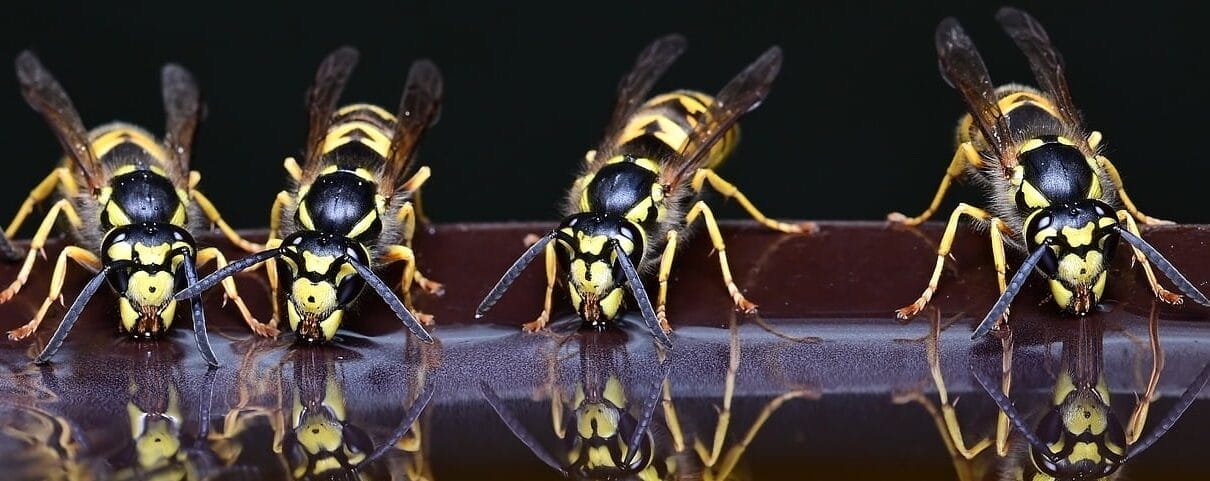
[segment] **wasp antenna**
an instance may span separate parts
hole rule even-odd
[[[564,476],[568,475],[567,471],[549,452],[542,448],[538,442],[524,427],[512,412],[508,410],[493,388],[485,381],[480,380],[480,391],[488,403],[513,434],[519,440],[536,456],[544,463]]]
[[[366,282],[382,299],[411,332],[424,342],[433,343],[433,337],[427,332],[416,318],[399,299],[392,289],[368,267],[352,257],[345,256],[344,261],[350,264]]]
[[[642,416],[637,425],[629,440],[629,450],[622,464],[624,466],[628,466],[633,462],[634,458],[640,450],[639,448],[642,438],[647,432],[654,414],[655,409],[662,397],[663,381],[668,377],[672,363],[666,360],[661,366],[661,375],[653,387],[652,393],[648,398],[643,407]]]
[[[1121,237],[1143,254],[1146,258],[1151,263],[1171,281],[1176,285],[1177,289],[1197,303],[1206,306],[1210,306],[1210,300],[1203,294],[1157,250],[1144,240],[1123,227],[1119,225],[1114,227]]]
[[[1013,300],[1025,283],[1029,275],[1049,248],[1049,244],[1043,244],[1033,251],[1018,269],[1002,294],[993,307],[977,327],[972,336],[973,340],[987,334],[996,320],[1006,313]]]
[[[117,265],[125,267],[125,263],[115,263],[104,265],[85,286],[71,306],[45,348],[37,357],[34,362],[40,365],[48,363],[50,359],[61,347],[67,335],[77,321],[87,304],[107,278],[108,273]]]
[[[977,381],[1002,412],[1006,415],[1017,431],[1026,439],[1036,452],[1052,460],[1054,456],[1051,450],[1047,446],[1026,423],[1024,419],[1016,409],[1013,404],[1004,393],[997,388],[992,381],[987,378],[985,374],[972,364],[969,369]]]
[[[531,262],[540,254],[548,243],[557,236],[558,231],[551,231],[542,237],[525,251],[501,277],[497,283],[483,300],[476,310],[475,319],[481,318],[500,300],[511,285]]]
[[[208,339],[203,303],[199,294],[189,298],[193,321],[193,327],[196,343],[203,358],[210,367],[218,367],[219,364]],[[186,282],[191,285],[198,282],[195,259],[187,250],[183,249],[178,251],[184,258],[183,266]]]
[[[391,436],[387,439],[367,457],[358,464],[355,470],[368,465],[372,463],[392,449],[407,433],[416,422],[427,406],[436,391],[436,384],[430,380],[426,380],[424,389],[419,395],[405,414]]]
[[[1129,448],[1123,462],[1132,458],[1143,452],[1156,442],[1174,426],[1177,421],[1195,401],[1210,379],[1210,363],[1207,363],[1197,377],[1181,396],[1168,413],[1155,428],[1140,440]]]
[[[281,249],[270,249],[261,252],[255,253],[230,263],[226,266],[217,270],[199,281],[194,282],[174,295],[174,299],[180,301],[195,297],[227,278],[237,273],[281,254]]]
[[[626,253],[617,240],[613,240],[612,243],[619,263],[626,277],[632,293],[638,304],[646,325],[661,346],[672,350],[672,342],[662,328],[636,269]]]

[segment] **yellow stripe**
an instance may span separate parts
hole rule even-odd
[[[352,120],[332,126],[325,137],[320,151],[322,155],[351,142],[358,142],[372,149],[379,155],[384,157],[388,155],[392,136],[382,131],[380,127],[368,122],[357,120]],[[354,138],[349,136],[354,129],[364,133],[365,137]]]
[[[118,146],[124,143],[132,143],[139,147],[161,163],[167,164],[171,158],[168,152],[159,141],[146,132],[129,126],[116,126],[111,130],[105,130],[96,134],[90,144],[96,158],[101,158]]]

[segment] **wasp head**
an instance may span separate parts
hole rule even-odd
[[[122,329],[137,337],[151,338],[159,335],[169,328],[175,315],[176,302],[173,298],[178,282],[183,280],[182,262],[187,258],[191,258],[196,250],[194,240],[187,230],[175,225],[164,223],[142,223],[117,227],[108,231],[101,244],[102,262],[108,265],[124,265],[111,270],[108,280],[111,286],[121,295],[119,306]]]
[[[639,227],[623,217],[596,213],[585,213],[569,217],[558,229],[558,240],[563,247],[564,261],[568,268],[568,288],[572,303],[583,319],[595,328],[602,329],[621,312],[624,296],[625,275],[620,269],[612,243],[616,241],[628,255],[635,265],[640,265],[643,249],[643,238]],[[637,290],[643,286],[634,286]]]
[[[1034,465],[1039,471],[1057,479],[1072,480],[1101,479],[1113,474],[1118,468],[1125,455],[1127,447],[1124,431],[1116,419],[1106,397],[1107,393],[1089,386],[1069,390],[1040,421],[1036,433],[1050,451],[1044,453],[1034,448],[1031,452]]]
[[[365,282],[345,259],[354,259],[364,264],[369,264],[369,253],[362,244],[341,235],[311,231],[302,231],[286,237],[282,242],[281,257],[291,272],[287,297],[288,317],[291,327],[301,339],[310,342],[320,342],[332,339],[340,326],[345,310],[358,297],[365,286]]]
[[[1092,198],[1081,201],[1054,205],[1037,210],[1027,220],[1025,234],[1028,250],[1032,251],[1043,244],[1050,248],[1039,261],[1038,268],[1048,279],[1055,302],[1064,310],[1081,315],[1088,313],[1102,297],[1106,283],[1108,266],[1118,239],[1116,228],[1118,221],[1111,206]]]

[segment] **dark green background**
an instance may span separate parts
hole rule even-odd
[[[435,60],[445,74],[448,94],[443,117],[421,147],[421,160],[436,173],[426,189],[429,214],[439,222],[551,219],[584,151],[596,143],[612,104],[615,84],[643,45],[664,32],[681,32],[689,38],[689,50],[656,88],[695,88],[712,92],[772,43],[784,47],[787,63],[767,103],[743,121],[745,136],[733,160],[720,170],[772,216],[818,219],[880,219],[890,210],[920,211],[930,197],[952,153],[952,129],[963,104],[938,76],[932,38],[935,26],[945,15],[957,15],[980,47],[996,82],[1030,81],[1027,64],[993,21],[999,3],[979,3],[817,6],[813,2],[569,3],[485,6],[477,2],[363,3],[344,1],[218,7],[207,2],[125,5],[28,2],[4,7],[0,59],[11,59],[23,48],[33,48],[69,91],[89,127],[119,118],[162,130],[158,67],[169,61],[182,63],[198,77],[210,111],[198,140],[194,166],[204,174],[202,186],[236,227],[264,226],[273,195],[284,186],[283,157],[299,153],[305,132],[303,94],[321,57],[341,43],[360,47],[363,58],[344,99],[396,106],[409,62],[424,55]],[[1201,114],[1207,106],[1206,34],[1201,17],[1171,6],[1121,6],[1050,2],[1022,4],[1045,24],[1068,62],[1073,95],[1092,128],[1101,129],[1136,201],[1147,213],[1184,222],[1210,222],[1204,200],[1208,167]],[[0,178],[0,217],[5,223],[25,194],[53,165],[60,149],[39,117],[23,103],[11,74],[0,75],[0,139],[6,171]],[[952,199],[977,200],[977,192],[967,191]],[[732,205],[721,214],[733,218],[742,214]]]

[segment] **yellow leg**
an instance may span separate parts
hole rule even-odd
[[[777,221],[767,217],[755,207],[737,187],[718,176],[712,169],[699,169],[693,178],[691,186],[696,191],[700,192],[705,182],[709,183],[712,188],[728,199],[734,198],[756,221],[769,228],[780,231],[790,233],[814,232],[818,230],[816,224],[810,222],[799,224],[790,224]]]
[[[724,243],[716,221],[709,207],[703,202],[699,200],[690,210],[686,217],[686,224],[692,224],[698,215],[702,215],[715,250],[716,250],[724,282],[732,298],[737,309],[748,314],[754,313],[757,306],[746,299],[734,282],[728,263],[726,253],[726,247]]]
[[[1141,436],[1146,423],[1150,404],[1154,398],[1160,374],[1164,366],[1164,357],[1158,335],[1158,318],[1155,314],[1156,307],[1153,303],[1149,324],[1149,335],[1152,359],[1152,368],[1148,384],[1143,396],[1138,400],[1126,430],[1126,441],[1129,446],[1135,444]]]
[[[67,262],[69,258],[94,271],[101,268],[101,260],[93,253],[85,249],[74,246],[66,246],[58,257],[52,277],[48,294],[44,301],[32,320],[20,327],[8,332],[9,340],[18,340],[23,339],[35,332],[44,318],[53,302],[61,299],[61,293],[67,269]]]
[[[983,165],[982,159],[974,147],[968,142],[962,142],[957,148],[935,195],[928,208],[918,216],[910,218],[899,212],[893,212],[887,216],[887,220],[910,226],[916,226],[928,220],[937,210],[954,180],[959,178],[963,173],[968,165],[979,167]]]
[[[1136,259],[1143,269],[1150,286],[1157,298],[1164,302],[1171,304],[1180,304],[1184,301],[1181,295],[1168,291],[1160,285],[1157,278],[1153,272],[1150,264],[1142,252],[1136,249],[1132,249],[1135,254]],[[1137,225],[1133,217],[1129,212],[1124,210],[1116,212],[1119,220],[1125,223],[1128,230],[1132,233],[1141,238],[1141,234]]]
[[[1103,169],[1108,173],[1120,199],[1128,212],[1141,223],[1148,225],[1174,224],[1172,221],[1165,220],[1148,216],[1142,213],[1135,205],[1126,192],[1121,178],[1116,168],[1107,157],[1098,155],[1097,160]]]
[[[667,233],[666,244],[661,259],[658,276],[659,286],[658,298],[656,312],[662,329],[666,332],[671,332],[671,328],[667,320],[666,311],[667,285],[678,242],[678,235],[675,230],[671,230]]]
[[[961,202],[952,213],[946,228],[937,253],[937,259],[934,270],[930,278],[928,285],[922,294],[914,303],[897,310],[897,314],[900,319],[908,319],[919,313],[927,304],[935,292],[944,266],[945,258],[949,255],[959,221],[964,214],[982,221],[987,221],[992,219],[990,214],[983,210]],[[991,231],[999,231],[994,227]],[[1003,271],[999,267],[997,271]]]
[[[986,438],[981,439],[968,448],[962,434],[954,405],[950,400],[941,369],[939,356],[940,316],[934,317],[932,335],[926,345],[926,354],[930,368],[930,373],[937,388],[943,423],[946,435],[943,436],[946,445],[951,448],[951,454],[955,454],[967,460],[971,460],[981,452],[991,445],[991,440]]]
[[[422,225],[431,226],[431,221],[423,212],[421,196],[421,187],[428,181],[431,176],[431,170],[427,165],[419,168],[416,172],[401,188],[403,191],[411,193],[411,201],[415,206],[415,217]]]
[[[54,204],[48,212],[31,241],[28,250],[24,263],[16,278],[4,291],[0,291],[0,303],[5,303],[18,293],[27,280],[36,259],[40,255],[45,258],[44,246],[59,214],[62,213],[68,220],[72,226],[81,226],[81,220],[68,199],[61,199]]]
[[[411,202],[405,202],[396,216],[397,222],[402,225],[403,235],[402,245],[410,246],[414,235],[419,206],[415,205]],[[444,294],[444,284],[425,277],[420,271],[418,266],[415,272],[415,283],[430,294],[439,296]]]
[[[36,204],[40,203],[52,194],[64,177],[70,178],[71,172],[66,168],[61,167],[55,169],[32,190],[19,209],[13,220],[5,231],[5,235],[11,239],[15,237],[24,221],[33,210]]]
[[[267,325],[271,328],[276,328],[280,320],[279,293],[279,281],[275,258],[270,258],[264,263],[266,270],[266,274],[270,287],[271,294],[272,316]],[[280,247],[281,243],[281,239],[273,238],[269,238],[266,244],[266,249],[274,249]]]
[[[292,180],[298,183],[302,178],[302,172],[300,167],[294,157],[287,157],[284,161],[283,166]]]
[[[387,248],[383,258],[383,265],[401,261],[404,262],[404,269],[400,288],[403,295],[403,302],[424,325],[432,325],[434,320],[432,315],[422,313],[415,309],[411,295],[411,286],[415,278],[416,270],[416,262],[413,250],[409,247],[401,245],[392,245]]]
[[[1002,344],[1002,375],[1001,390],[1007,396],[1011,394],[1012,374],[1012,363],[1014,348],[1014,342],[1011,330],[1004,329],[999,332]],[[1008,437],[1010,433],[1010,425],[1007,415],[1002,411],[997,411],[996,440],[997,454],[1002,457],[1008,456]]]
[[[523,330],[527,332],[534,332],[543,329],[549,321],[552,305],[553,290],[556,282],[557,266],[557,258],[555,248],[555,242],[548,242],[544,249],[545,253],[545,268],[547,280],[547,284],[545,293],[544,308],[536,320],[523,325]]]
[[[279,331],[274,327],[260,322],[252,315],[239,294],[233,278],[229,277],[221,281],[225,294],[225,298],[231,300],[237,307],[248,326],[257,334],[264,337],[275,337]],[[216,269],[221,269],[229,263],[224,255],[215,247],[198,250],[196,262],[199,268],[212,260],[216,261]]]
[[[282,216],[286,207],[292,207],[294,204],[294,200],[287,191],[280,191],[277,195],[271,208],[269,238],[272,239],[281,239],[281,234]]]
[[[263,249],[264,246],[248,241],[241,236],[222,219],[221,215],[207,197],[197,190],[192,190],[191,196],[211,223],[215,226],[234,244],[240,248],[248,252],[257,252]]]

